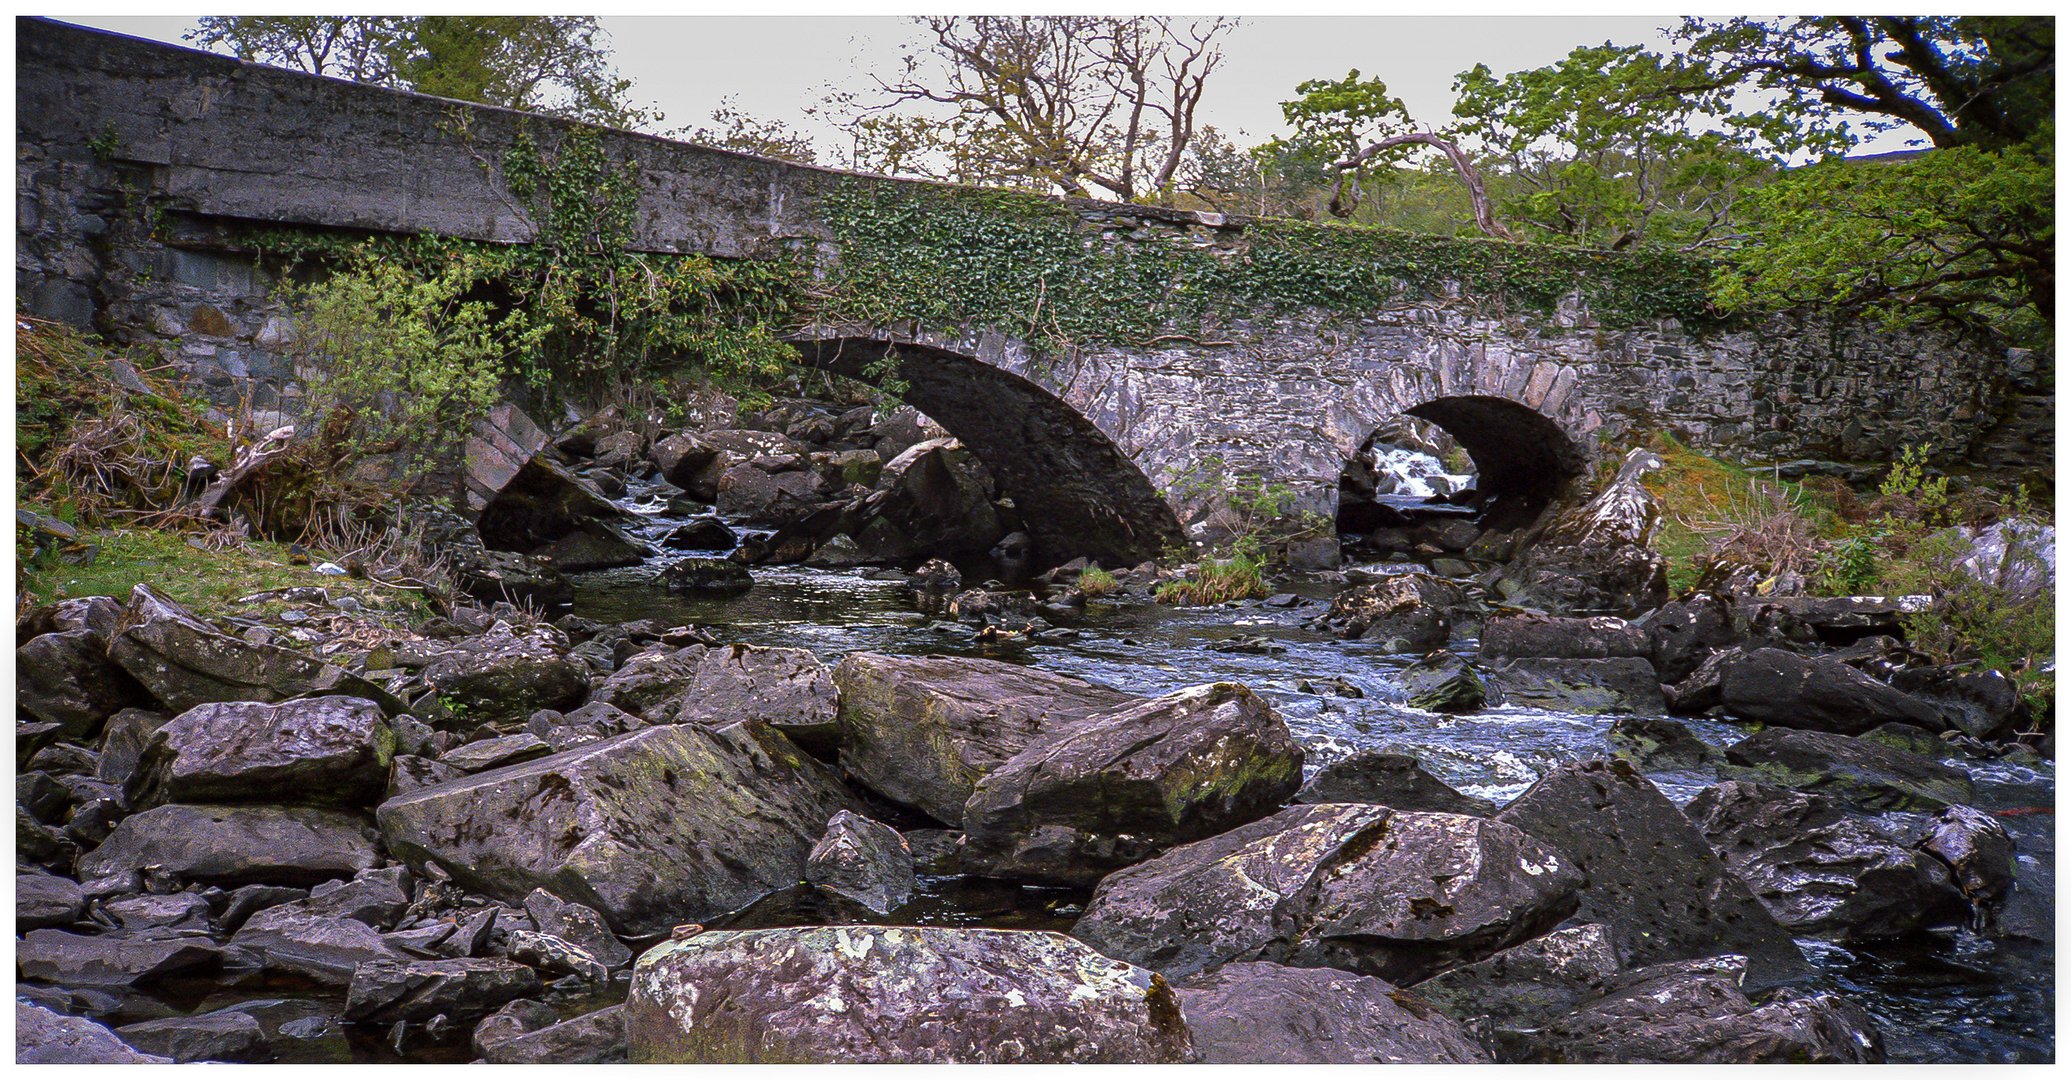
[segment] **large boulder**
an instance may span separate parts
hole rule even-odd
[[[247,1012],[225,1009],[189,1016],[176,1016],[125,1025],[117,1033],[128,1042],[144,1052],[163,1055],[177,1062],[265,1062],[269,1053],[262,1025],[257,1018]]]
[[[626,1038],[622,1004],[615,1005],[507,1037],[486,1041],[477,1028],[476,1046],[483,1060],[491,1064],[535,1064],[558,1065],[626,1062]]]
[[[16,1063],[23,1065],[52,1064],[122,1064],[171,1063],[171,1057],[143,1053],[131,1046],[103,1025],[82,1017],[64,1015],[30,1002],[18,1000],[16,1007]]]
[[[1301,966],[1339,967],[1406,984],[1495,952],[1550,928],[1573,911],[1581,874],[1551,848],[1504,824],[1459,815],[1400,812],[1364,803],[1296,806],[1227,833],[1183,846],[1103,879],[1072,933],[1104,952],[1179,977],[1233,960],[1267,960]]]
[[[1936,708],[1835,660],[1803,656],[1777,649],[1757,649],[1738,654],[1727,662],[1721,674],[1720,701],[1729,714],[1741,720],[1855,736],[1885,723],[1899,722],[1939,731],[1946,725]]]
[[[1971,909],[1943,863],[1932,855],[1912,850],[1866,821],[1849,816],[1825,797],[1741,781],[1727,781],[1704,790],[1685,808],[1688,816],[1776,918],[1799,933],[1851,940],[1887,938],[1965,920]]]
[[[500,625],[482,636],[462,639],[426,666],[421,675],[449,710],[474,723],[524,719],[540,709],[566,710],[582,703],[589,692],[588,670],[582,662],[566,655],[544,631],[521,633]]]
[[[961,824],[964,807],[980,778],[1029,746],[1069,729],[1089,717],[1137,700],[1111,688],[1032,668],[973,658],[899,656],[866,652],[848,654],[832,673],[840,695],[841,766],[848,774],[887,799],[916,808],[951,826]]]
[[[463,1021],[486,1015],[514,999],[537,995],[544,989],[533,969],[509,960],[485,957],[435,960],[371,961],[359,964],[352,977],[343,1011],[345,1020],[372,1024],[419,1023],[440,1015]]]
[[[1610,930],[1600,924],[1586,924],[1561,930],[1518,944],[1477,962],[1452,969],[1417,984],[1415,994],[1457,1020],[1489,1025],[1500,1038],[1537,1028],[1605,992],[1610,980],[1622,970],[1622,959]]]
[[[1643,964],[1730,952],[1749,957],[1751,976],[1762,986],[1804,974],[1807,965],[1787,930],[1762,906],[1676,806],[1626,762],[1585,761],[1553,769],[1495,817],[1551,845],[1587,875],[1588,884],[1581,894],[1580,917],[1610,927],[1631,962]]]
[[[1231,963],[1177,983],[1175,989],[1201,1061],[1212,1064],[1490,1064],[1490,1055],[1456,1021],[1384,980],[1327,969],[1292,968],[1270,963]]]
[[[1480,638],[1480,649],[1483,659],[1526,658],[1600,659],[1618,657],[1648,657],[1651,652],[1645,630],[1621,619],[1607,617],[1587,618],[1549,616],[1535,613],[1514,613],[1491,616],[1484,624]]]
[[[376,814],[390,852],[417,867],[434,862],[465,887],[516,904],[537,887],[597,910],[623,935],[662,933],[679,923],[721,915],[801,880],[804,862],[827,819],[851,801],[834,777],[767,725],[750,722],[713,730],[686,725],[648,728],[526,762],[411,791],[381,805]]]
[[[1594,659],[1518,658],[1503,661],[1487,671],[1490,680],[1498,685],[1504,704],[1539,708],[1562,712],[1594,714],[1609,713],[1659,714],[1666,711],[1666,703],[1652,662],[1639,656]]]
[[[16,689],[18,709],[37,720],[57,725],[62,738],[81,740],[91,737],[108,717],[128,707],[149,701],[141,685],[108,657],[108,636],[99,630],[83,628],[39,635],[17,648]]]
[[[871,500],[874,518],[856,538],[874,562],[932,555],[947,557],[987,552],[1006,531],[993,504],[991,478],[977,458],[955,439],[930,439],[911,446],[884,464]]]
[[[82,882],[132,875],[141,867],[155,866],[184,880],[229,887],[257,883],[308,886],[335,878],[348,878],[379,863],[379,858],[362,818],[341,811],[304,807],[166,804],[125,818],[99,847],[78,860]]]
[[[324,910],[301,901],[270,906],[250,916],[231,938],[230,945],[258,956],[266,968],[331,986],[348,987],[359,964],[376,961],[405,961],[411,957],[383,937],[374,925],[346,913]]]
[[[219,632],[147,585],[137,584],[109,642],[109,657],[131,675],[169,712],[179,713],[204,703],[235,701],[274,702],[296,697],[342,694],[376,701],[391,715],[404,711],[401,703],[375,685],[332,664],[274,646],[253,644]]]
[[[615,527],[599,522],[591,522],[534,551],[534,555],[547,561],[562,573],[571,573],[639,565],[654,550],[648,545],[634,539]]]
[[[636,1063],[1182,1063],[1194,1057],[1189,1033],[1171,988],[1151,972],[1096,954],[1071,938],[1052,933],[985,929],[825,926],[793,929],[709,932],[659,946],[639,959],[625,1011],[629,1059]]]
[[[1462,794],[1424,770],[1414,757],[1406,754],[1381,751],[1360,751],[1323,767],[1298,790],[1294,801],[1309,804],[1332,803],[1374,803],[1401,810],[1488,816],[1498,810],[1494,802]]]
[[[1983,812],[1968,806],[1953,806],[1944,811],[1920,847],[1948,865],[1954,873],[1957,886],[1978,912],[1993,913],[2001,906],[2015,885],[2016,855],[2014,841],[2002,824]]]
[[[713,647],[694,644],[672,652],[651,651],[630,656],[596,691],[595,699],[658,724],[692,723],[713,728],[741,720],[765,721],[802,744],[832,741],[838,712],[838,694],[829,670],[807,649],[736,644]]]
[[[623,512],[589,482],[577,476],[545,454],[535,454],[488,499],[475,520],[476,531],[486,548],[507,551],[529,551],[595,524],[623,516]]]
[[[817,506],[825,498],[825,487],[818,473],[805,467],[808,463],[802,458],[772,459],[764,458],[735,465],[721,474],[715,486],[715,508],[722,515],[756,524],[777,526],[797,520]],[[772,468],[780,464],[787,468]]]
[[[1884,1061],[1882,1038],[1869,1016],[1853,1003],[1831,994],[1807,995],[1779,989],[1758,1006],[1742,993],[1735,957],[1660,965],[1625,974],[1612,991],[1533,1033],[1523,1058],[1531,1062],[1631,1064],[1735,1064],[1876,1063]]]
[[[754,587],[753,576],[744,565],[727,559],[692,557],[674,561],[657,573],[654,582],[667,591],[695,595],[724,596],[748,591]]]
[[[16,924],[18,932],[47,927],[59,927],[69,925],[83,916],[86,909],[86,898],[78,883],[69,879],[31,869],[18,868],[16,878]]]
[[[1661,521],[1661,508],[1640,482],[1645,473],[1662,467],[1659,457],[1641,447],[1630,451],[1613,481],[1591,501],[1557,514],[1534,542],[1526,545],[1505,574],[1543,607],[1560,612],[1629,615],[1659,607],[1666,599],[1666,561],[1652,546]]]
[[[1792,788],[1813,790],[1868,809],[1938,812],[1951,805],[1971,803],[1975,793],[1967,773],[1925,756],[1866,739],[1824,732],[1772,727],[1726,748],[1727,761],[1748,778]]]
[[[1710,593],[1696,593],[1660,606],[1641,623],[1651,657],[1661,683],[1677,683],[1688,677],[1711,653],[1737,643],[1742,637],[1735,624],[1733,603],[1729,598]]]
[[[87,935],[56,929],[33,930],[17,942],[16,963],[21,979],[73,987],[127,987],[183,974],[197,974],[218,966],[224,949],[204,935],[153,935],[117,933]]]
[[[829,820],[826,832],[808,854],[803,875],[808,883],[850,900],[881,916],[905,904],[914,891],[915,861],[910,845],[895,829],[844,809]]]
[[[963,810],[965,868],[979,874],[1055,884],[1091,886],[1110,870],[1137,863],[1171,846],[1206,837],[1263,817],[1285,803],[1300,786],[1304,756],[1281,717],[1263,699],[1237,683],[1215,683],[1191,688],[1094,716],[1067,732],[1035,744],[980,778]]]
[[[351,697],[322,697],[278,703],[231,702],[196,705],[160,728],[142,752],[130,792],[135,806],[148,807],[170,802],[250,802],[362,805],[377,801],[386,785],[396,737],[376,703]]]
[[[1451,631],[1449,610],[1462,599],[1457,587],[1430,574],[1414,573],[1396,575],[1337,593],[1323,623],[1340,637],[1385,642],[1399,642],[1400,651],[1422,653],[1444,645]]]

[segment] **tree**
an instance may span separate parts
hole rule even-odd
[[[752,116],[740,108],[735,97],[729,94],[711,114],[712,126],[680,130],[672,134],[697,143],[750,154],[808,164],[816,163],[815,150],[809,137],[792,129],[784,121],[768,121]]]
[[[1762,195],[1758,240],[1736,254],[1737,268],[1721,278],[1720,298],[1730,304],[1774,303],[1812,294],[1879,312],[1896,321],[1942,316],[2030,341],[2046,341],[2054,315],[2054,25],[2048,17],[1889,17],[1687,20],[1680,31],[1692,54],[1714,65],[1716,82],[1751,87],[1774,96],[1772,112],[1807,131],[1859,123],[1870,130],[1914,129],[1933,149],[1909,160],[1880,163],[1827,162],[1793,171]]]
[[[1690,61],[1608,43],[1577,48],[1555,64],[1498,78],[1483,64],[1459,75],[1455,83],[1461,131],[1496,159],[1520,189],[1503,203],[1505,214],[1546,234],[1570,241],[1621,247],[1639,240],[1697,246],[1727,230],[1735,198],[1779,161],[1786,130],[1759,116],[1734,116],[1730,88]]]
[[[904,162],[912,162],[911,138],[926,135],[926,147],[964,179],[1013,184],[1089,197],[1097,188],[1117,199],[1168,198],[1196,130],[1195,116],[1207,79],[1222,62],[1218,39],[1235,21],[1218,18],[1184,23],[1169,18],[1082,16],[919,17],[928,42],[907,56],[901,77],[878,85],[889,100],[864,108],[864,114],[906,109],[909,115],[948,118],[927,127],[907,126],[892,131]]]
[[[1295,136],[1278,145],[1298,160],[1306,157],[1340,155],[1327,167],[1339,180],[1329,208],[1337,216],[1350,216],[1362,198],[1370,165],[1399,163],[1420,147],[1443,152],[1464,185],[1477,227],[1486,235],[1512,239],[1510,231],[1496,219],[1479,166],[1450,138],[1436,130],[1412,130],[1416,126],[1402,102],[1388,94],[1385,83],[1376,77],[1362,80],[1356,68],[1341,80],[1309,80],[1296,86],[1301,98],[1281,103],[1285,120],[1295,128]]]
[[[408,17],[312,16],[203,17],[187,39],[207,47],[224,47],[244,59],[448,97],[620,127],[636,127],[659,121],[659,113],[634,107],[627,100],[631,85],[612,71],[604,33],[592,16],[436,16]]]

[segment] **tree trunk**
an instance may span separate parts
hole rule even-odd
[[[1355,169],[1379,153],[1404,145],[1424,145],[1439,149],[1447,155],[1467,190],[1477,226],[1484,235],[1504,239],[1515,239],[1514,235],[1496,219],[1486,193],[1485,183],[1481,173],[1469,157],[1456,143],[1433,132],[1416,132],[1382,139],[1349,158],[1334,164],[1333,168],[1345,172]]]

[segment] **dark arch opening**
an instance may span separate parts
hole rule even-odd
[[[1350,546],[1375,538],[1371,546],[1382,551],[1414,548],[1417,543],[1439,537],[1436,546],[1457,552],[1470,531],[1457,527],[1425,528],[1448,521],[1469,521],[1474,532],[1515,531],[1532,525],[1585,467],[1584,453],[1553,420],[1524,405],[1501,397],[1472,395],[1438,398],[1405,410],[1404,416],[1427,422],[1465,453],[1473,465],[1472,485],[1452,493],[1435,494],[1424,508],[1411,505],[1416,499],[1375,499],[1367,454],[1379,442],[1416,446],[1400,422],[1379,426],[1361,447],[1341,477],[1338,528]],[[1443,440],[1422,440],[1425,449],[1443,453]]]
[[[896,376],[908,385],[903,398],[964,443],[991,472],[1002,493],[1012,499],[1031,538],[1037,566],[1051,566],[1084,556],[1111,567],[1135,565],[1185,541],[1176,513],[1143,474],[1092,422],[1037,384],[963,354],[922,345],[843,337],[793,342],[806,364],[849,377],[875,382],[864,370],[889,355],[896,356]]]

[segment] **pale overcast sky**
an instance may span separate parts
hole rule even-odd
[[[1383,79],[1423,124],[1440,125],[1451,120],[1453,78],[1479,61],[1502,73],[1550,64],[1578,45],[1609,42],[1668,49],[1664,28],[1678,21],[1672,16],[1486,16],[1441,17],[1251,16],[1225,39],[1225,64],[1210,80],[1198,116],[1247,147],[1284,132],[1278,106],[1303,79],[1340,77],[1353,68]],[[634,81],[634,101],[658,105],[666,115],[663,129],[706,124],[712,110],[731,94],[750,115],[789,123],[813,137],[826,159],[838,161],[848,142],[833,125],[805,115],[833,86],[863,93],[873,88],[872,72],[893,76],[915,26],[897,16],[642,17],[604,16],[620,72]],[[194,24],[192,17],[133,16],[68,20],[177,43]],[[1897,149],[1903,140],[1889,137],[1870,149]]]

